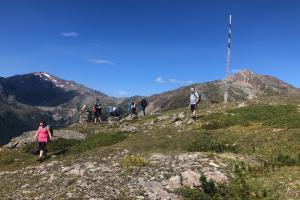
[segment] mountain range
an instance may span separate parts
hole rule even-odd
[[[109,96],[101,92],[93,90],[85,86],[72,81],[64,80],[44,72],[39,72],[22,75],[18,75],[5,78],[0,77],[0,144],[6,144],[11,138],[20,134],[25,131],[36,129],[40,119],[44,119],[56,127],[63,127],[77,122],[79,118],[79,111],[84,104],[91,106],[95,103],[95,99],[99,98],[104,108],[109,105],[118,105],[126,112],[129,99],[134,100],[138,102],[141,98],[138,96],[127,98],[117,98]],[[257,74],[247,70],[233,74],[229,82],[229,101],[234,102],[239,102],[262,97],[279,97],[300,96],[300,89],[271,76]],[[190,87],[193,86],[199,91],[203,100],[208,103],[222,103],[223,99],[225,83],[223,79],[210,82],[195,84],[179,88],[174,90],[152,95],[147,98],[149,105],[147,109],[148,113],[158,112],[188,106],[189,99]]]

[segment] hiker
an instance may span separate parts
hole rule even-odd
[[[100,124],[102,122],[101,119],[102,105],[101,107],[100,100],[98,99],[96,99],[96,104],[94,106],[93,110],[95,121],[94,120],[95,125],[97,123],[97,119],[98,119]]]
[[[144,116],[146,115],[145,111],[148,104],[147,100],[144,98],[142,98],[140,106]]]
[[[113,116],[116,117],[120,117],[121,111],[120,107],[113,107],[112,110]]]
[[[137,117],[136,105],[134,101],[132,101],[129,105],[130,116],[132,119],[133,115],[135,117]]]
[[[120,107],[110,106],[108,106],[107,109],[107,111],[110,117],[119,117],[120,115]]]
[[[42,120],[39,125],[39,127],[34,137],[33,141],[34,143],[37,139],[38,140],[39,148],[39,156],[38,161],[42,161],[44,156],[45,156],[47,149],[46,151],[46,146],[48,142],[52,139],[52,136],[49,129],[46,124],[46,122]]]
[[[199,104],[201,100],[201,96],[197,93],[199,92],[196,92],[194,87],[191,88],[190,101],[190,107],[192,114],[192,119],[196,120],[197,118],[197,110],[198,104]]]

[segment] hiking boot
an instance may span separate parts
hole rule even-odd
[[[42,156],[41,158],[40,156],[37,160],[37,161],[42,162],[43,160]]]

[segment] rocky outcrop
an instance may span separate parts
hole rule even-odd
[[[32,141],[36,132],[37,131],[28,131],[30,132],[25,132],[21,135],[12,139],[11,140],[9,143],[2,147],[10,149],[17,148],[24,146],[24,145],[32,143]],[[55,140],[59,138],[70,139],[82,140],[86,138],[86,135],[76,131],[68,130],[54,130],[54,136],[53,134],[52,140]]]
[[[129,170],[123,163],[124,158],[130,155],[130,151],[124,150],[102,157],[92,156],[75,160],[67,163],[56,161],[11,172],[0,172],[0,196],[5,199],[66,199],[70,198],[87,199],[147,199],[154,200],[158,199],[165,200],[170,200],[182,199],[174,192],[181,187],[201,187],[199,179],[201,175],[205,175],[208,179],[220,183],[224,183],[228,181],[228,175],[223,167],[224,163],[210,156],[200,153],[188,153],[175,155],[165,154],[152,154],[144,158],[148,164],[142,167],[133,167]],[[6,183],[15,183],[13,184],[4,184]]]

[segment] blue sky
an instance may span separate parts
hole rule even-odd
[[[6,77],[13,75],[40,71],[44,71],[62,78],[75,81],[114,96],[148,95],[180,87],[191,83],[209,81],[223,78],[225,74],[227,38],[228,30],[228,15],[232,13],[232,58],[231,67],[232,71],[248,68],[258,73],[273,75],[300,88],[299,74],[300,70],[300,1],[286,0],[235,0],[132,0],[48,0],[1,0],[0,5],[0,76]]]

